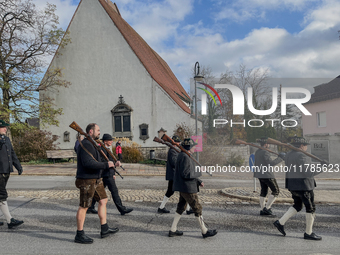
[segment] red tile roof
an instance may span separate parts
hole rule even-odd
[[[184,103],[180,97],[186,100],[191,100],[189,96],[184,89],[165,61],[153,50],[133,28],[122,18],[116,5],[109,0],[98,0],[101,4],[125,39],[151,76],[168,94],[185,112],[190,113],[190,108]]]

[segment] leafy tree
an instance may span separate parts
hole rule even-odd
[[[28,117],[40,117],[40,123],[44,123],[57,125],[56,116],[62,113],[62,109],[53,109],[53,101],[49,98],[39,99],[38,90],[45,90],[58,89],[59,86],[69,86],[68,82],[62,80],[60,68],[53,70],[43,75],[49,61],[49,57],[54,55],[59,45],[63,47],[70,41],[63,30],[57,27],[58,23],[58,16],[55,14],[56,6],[51,4],[47,4],[44,10],[38,10],[32,2],[32,0],[1,0],[0,5],[0,96],[0,118],[8,121],[21,122]]]

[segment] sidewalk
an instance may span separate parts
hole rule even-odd
[[[46,176],[50,175],[65,176],[75,176],[77,167],[76,163],[58,163],[56,164],[34,165],[23,165],[23,175],[42,175]],[[120,167],[117,169],[121,175],[151,175],[156,176],[161,175],[165,175],[165,166],[161,166],[157,165],[157,166],[142,164],[132,164],[124,163],[123,166],[125,171]],[[13,174],[18,174],[15,170]]]

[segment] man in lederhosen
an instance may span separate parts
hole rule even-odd
[[[304,204],[306,208],[306,230],[304,234],[304,239],[313,240],[320,240],[323,238],[317,235],[312,231],[315,215],[315,210],[314,195],[313,191],[316,186],[316,183],[313,176],[319,173],[311,172],[309,167],[310,163],[305,154],[298,151],[292,150],[286,155],[285,162],[286,165],[290,171],[286,173],[286,188],[291,192],[294,203],[280,219],[274,222],[274,224],[279,231],[285,236],[286,234],[284,226],[288,219],[292,217],[302,210]],[[303,137],[294,137],[291,144],[300,149],[306,151],[309,144]]]
[[[167,157],[166,172],[166,179],[168,182],[168,187],[166,193],[160,206],[158,209],[158,213],[170,213],[170,211],[165,208],[165,206],[169,199],[174,193],[173,186],[173,180],[175,171],[175,167],[177,159],[178,154],[179,154],[175,149],[171,148],[168,151]],[[179,144],[181,141],[179,137],[175,135],[172,138],[175,142]]]
[[[203,220],[202,213],[202,207],[199,201],[197,193],[199,192],[199,186],[203,187],[204,183],[198,177],[202,176],[201,171],[196,171],[195,166],[195,162],[184,152],[180,152],[177,158],[175,171],[174,178],[173,191],[180,191],[180,196],[172,226],[169,232],[169,237],[178,236],[183,235],[183,232],[177,230],[177,225],[182,214],[185,210],[188,202],[194,213],[196,218],[200,225],[202,232],[203,239],[204,238],[213,236],[217,234],[217,230],[208,230],[205,225]],[[188,138],[183,141],[181,145],[191,154],[195,151],[195,147],[197,144],[190,138]]]
[[[258,149],[255,153],[255,165],[256,167],[254,173],[254,177],[258,178],[260,183],[261,188],[260,199],[259,197],[261,212],[260,210],[260,215],[265,216],[273,216],[271,208],[272,205],[278,196],[279,194],[279,187],[275,178],[274,172],[269,169],[269,166],[274,166],[278,164],[283,161],[285,154],[281,152],[276,159],[272,160],[270,155],[271,153],[263,149]],[[257,140],[263,148],[268,149],[269,145],[267,142],[267,137],[263,137]],[[268,198],[267,204],[265,201],[268,191],[269,187],[271,191],[271,194]]]
[[[9,125],[4,121],[0,119],[0,209],[5,217],[7,224],[8,228],[11,229],[24,223],[23,221],[14,219],[10,214],[7,202],[8,195],[7,193],[6,186],[11,172],[13,172],[13,164],[17,170],[19,175],[21,175],[23,171],[22,167],[15,153],[10,140],[6,135],[7,129]],[[3,225],[3,222],[0,222],[0,225]]]
[[[101,176],[103,171],[113,167],[122,165],[117,161],[115,165],[112,161],[102,162],[101,157],[99,152],[89,140],[86,137],[80,144],[77,155],[77,163],[76,186],[80,191],[80,201],[76,219],[77,217],[77,233],[75,237],[75,242],[80,243],[92,243],[93,239],[85,235],[83,228],[87,210],[90,206],[93,198],[99,203],[98,210],[98,214],[101,226],[101,233],[100,231],[101,238],[104,238],[119,231],[119,228],[109,228],[106,219],[107,215],[106,211],[107,197]],[[86,127],[86,133],[95,140],[100,138],[100,129],[98,125],[93,122]]]

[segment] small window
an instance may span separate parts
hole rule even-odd
[[[64,133],[64,142],[70,142],[70,132],[66,131]]]
[[[121,116],[114,116],[115,128],[115,132],[122,132],[122,129]]]
[[[140,132],[140,139],[144,141],[143,142],[149,138],[148,131],[148,124],[144,123],[140,125],[139,124]]]
[[[326,127],[326,112],[318,112],[317,115],[317,123],[318,127]]]

